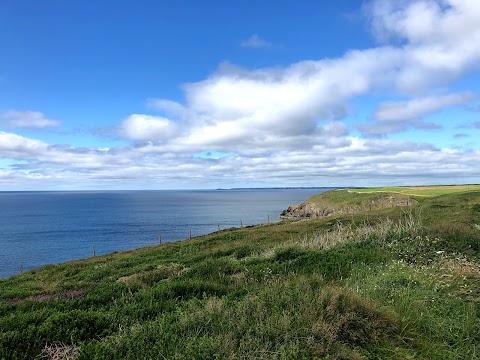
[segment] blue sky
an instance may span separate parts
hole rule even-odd
[[[272,186],[357,186],[480,182],[480,3],[476,0],[386,0],[321,2],[312,0],[299,1],[116,1],[4,0],[0,6],[0,190],[155,189]]]

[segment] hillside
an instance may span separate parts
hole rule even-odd
[[[292,205],[282,212],[281,217],[289,219],[302,218],[312,218],[353,214],[368,211],[415,205],[419,202],[410,196],[391,192],[377,192],[367,193],[355,192],[352,190],[344,190],[342,189],[321,193],[307,199],[299,205]]]
[[[285,221],[248,228],[228,230],[189,240],[46,267],[0,281],[0,359],[136,359],[140,358],[199,359],[477,359],[480,353],[480,190],[452,191],[440,194],[400,194],[396,192],[353,189],[322,193],[304,202],[333,210],[328,216]],[[391,198],[398,202],[396,206],[387,206]]]
[[[307,199],[300,204],[289,206],[281,215],[282,218],[294,219],[297,218],[311,218],[352,214],[362,212],[373,211],[397,207],[413,206],[424,200],[427,197],[432,197],[442,195],[466,193],[480,191],[480,185],[452,185],[448,186],[410,186],[398,187],[364,188],[341,189],[318,194]]]

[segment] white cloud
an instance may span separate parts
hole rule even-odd
[[[12,168],[0,170],[0,184],[18,186],[32,181],[49,185],[65,182],[82,186],[95,183],[97,187],[110,188],[116,184],[127,188],[130,184],[143,188],[152,188],[167,184],[174,187],[217,187],[221,185],[253,182],[265,185],[303,184],[308,185],[351,185],[361,179],[368,179],[368,184],[388,183],[393,180],[397,182],[431,182],[433,177],[437,181],[466,181],[480,177],[480,152],[438,149],[426,144],[417,144],[401,141],[346,138],[345,142],[335,147],[328,144],[318,144],[312,149],[288,149],[260,156],[245,154],[202,158],[179,153],[167,152],[163,146],[150,144],[112,149],[105,151],[97,149],[77,149],[66,146],[50,146],[40,141],[6,133],[0,133],[0,143],[5,144],[0,150],[0,156],[17,159],[20,163]]]
[[[60,121],[48,118],[40,112],[28,111],[9,110],[7,111],[0,112],[0,127],[11,128],[35,128],[54,127],[60,125]]]
[[[243,47],[250,48],[267,48],[272,46],[272,44],[264,39],[263,39],[257,35],[259,34],[253,34],[246,40],[241,43],[242,48]]]
[[[375,120],[388,121],[398,121],[416,119],[423,117],[428,114],[436,112],[444,108],[468,103],[477,97],[472,93],[460,93],[458,94],[454,94],[439,96],[433,96],[415,99],[403,102],[386,102],[379,105],[374,114]]]
[[[385,102],[380,104],[374,112],[374,118],[376,122],[358,125],[358,128],[366,134],[373,135],[381,135],[385,134],[405,131],[410,128],[421,129],[437,129],[441,126],[421,120],[425,116],[437,112],[445,108],[465,104],[477,98],[474,93],[461,93],[438,96],[431,96],[414,99],[407,101]]]
[[[188,108],[174,101],[163,99],[156,99],[152,98],[147,100],[147,106],[152,109],[164,112],[169,115],[176,117],[184,118],[188,116],[190,112]]]
[[[0,158],[12,159],[23,162],[22,167],[41,170],[42,169],[48,169],[52,166],[59,169],[62,167],[69,169],[94,168],[100,167],[104,165],[99,156],[109,153],[109,151],[91,148],[74,148],[68,145],[51,145],[43,141],[11,133],[0,131]],[[130,159],[124,159],[123,163],[132,161]],[[43,167],[38,165],[43,163]],[[25,160],[27,164],[23,164]]]
[[[21,159],[36,159],[40,153],[44,152],[48,148],[48,144],[41,141],[24,137],[16,134],[0,131],[0,157],[4,158]]]
[[[166,118],[139,114],[133,114],[123,121],[118,130],[119,135],[135,141],[163,141],[173,136],[177,130],[175,123]]]
[[[419,93],[427,91],[430,86],[446,84],[472,68],[479,69],[480,47],[480,28],[479,24],[480,14],[480,5],[477,0],[425,0],[409,1],[377,0],[371,2],[367,8],[370,16],[373,29],[378,38],[384,41],[394,37],[402,41],[405,58],[405,66],[398,70],[397,87],[405,93]]]
[[[441,126],[433,123],[420,120],[413,120],[409,121],[385,122],[376,122],[364,124],[358,124],[356,127],[365,135],[381,136],[389,134],[404,132],[410,129],[429,130],[441,129]]]
[[[205,80],[184,85],[186,102],[182,104],[166,99],[148,99],[149,108],[161,111],[166,117],[161,118],[136,114],[122,123],[120,134],[129,139],[139,141],[163,141],[168,151],[197,152],[210,150],[228,152],[260,154],[286,149],[293,144],[306,149],[322,143],[342,144],[345,134],[327,139],[323,127],[327,121],[341,121],[348,113],[348,101],[362,95],[381,92],[393,95],[406,95],[412,99],[404,102],[386,101],[378,107],[373,117],[374,121],[358,127],[366,134],[380,135],[412,129],[439,129],[437,125],[421,118],[449,106],[464,104],[473,99],[473,95],[467,92],[440,96],[436,95],[457,76],[471,69],[472,64],[480,62],[480,50],[474,45],[480,33],[480,6],[470,1],[423,0],[402,2],[377,0],[370,3],[369,12],[374,32],[399,37],[405,42],[398,46],[382,46],[370,49],[349,51],[340,58],[298,62],[286,67],[266,68],[251,71],[234,65],[224,64],[213,74]],[[443,57],[453,57],[455,65],[442,61]],[[423,52],[432,53],[431,57],[423,57]]]
[[[222,151],[241,151],[246,148],[274,150],[291,143],[292,138],[308,137],[308,142],[303,141],[298,146],[311,146],[313,141],[323,141],[319,136],[323,131],[321,123],[341,119],[347,112],[344,102],[353,97],[367,92],[384,81],[390,71],[389,60],[382,66],[371,60],[379,57],[394,61],[398,56],[398,51],[390,48],[381,48],[365,52],[354,51],[337,60],[309,61],[301,62],[283,69],[264,69],[253,71],[227,65],[222,66],[217,72],[204,81],[185,85],[187,103],[185,106],[163,100],[150,100],[150,104],[155,104],[161,110],[183,114],[184,118],[177,123],[182,128],[182,132],[177,133],[178,137],[171,141],[176,146],[191,147],[199,151],[210,149]]]
[[[268,68],[251,71],[230,65],[224,65],[214,74],[203,81],[185,85],[186,105],[168,103],[164,100],[157,100],[163,110],[174,107],[176,114],[182,113],[190,120],[183,122],[186,129],[177,141],[185,146],[191,145],[211,147],[217,145],[226,151],[224,144],[236,145],[242,143],[260,147],[273,143],[265,139],[275,137],[280,143],[284,138],[307,136],[312,140],[319,132],[319,121],[340,120],[347,115],[348,101],[360,95],[379,92],[412,97],[408,102],[387,102],[381,104],[374,115],[374,119],[391,123],[372,122],[361,126],[362,131],[371,134],[385,134],[404,131],[411,128],[424,129],[434,129],[440,127],[420,118],[449,106],[464,104],[473,99],[473,94],[463,93],[439,96],[435,94],[447,86],[455,79],[480,63],[480,8],[477,1],[434,0],[398,2],[378,0],[371,3],[369,10],[374,31],[387,37],[397,37],[403,41],[399,46],[382,46],[370,49],[349,51],[341,58],[299,62],[284,68]]]

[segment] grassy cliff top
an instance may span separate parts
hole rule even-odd
[[[480,191],[480,185],[476,184],[469,185],[442,185],[420,186],[385,187],[360,188],[352,189],[348,190],[349,192],[367,194],[371,193],[384,192],[402,194],[409,196],[426,196],[430,197],[435,196],[469,192]]]
[[[7,359],[95,359],[179,358],[204,359],[218,358],[293,359],[327,358],[332,359],[475,359],[480,351],[480,191],[464,191],[426,197],[408,207],[370,208],[350,214],[308,220],[286,221],[248,228],[228,230],[193,239],[40,268],[8,279],[0,280],[0,359]],[[378,200],[375,196],[400,197],[419,195],[394,192],[383,194],[356,189],[327,192],[308,199],[340,207]]]
[[[338,209],[350,206],[359,206],[371,202],[394,199],[395,200],[405,200],[410,198],[410,196],[399,193],[387,191],[371,192],[367,192],[357,191],[357,189],[340,189],[317,194],[305,200],[306,203],[317,205],[319,207],[326,207],[334,209]]]
[[[432,201],[441,201],[441,197],[445,195],[453,196],[457,194],[460,195],[468,193],[474,193],[480,191],[480,185],[456,185],[444,186],[415,186],[393,187],[354,188],[350,189],[340,189],[317,194],[305,200],[304,203],[311,212],[326,212],[335,215],[342,215],[356,213],[364,213],[368,211],[377,211],[397,207],[412,206],[429,199]]]
[[[339,208],[351,205],[358,205],[372,201],[388,198],[401,200],[408,199],[422,200],[423,197],[436,197],[442,195],[461,194],[471,192],[476,192],[480,191],[480,185],[447,185],[437,186],[415,186],[393,187],[379,187],[363,188],[341,189],[326,192],[315,195],[307,199],[306,202],[324,206],[328,206],[334,208]]]

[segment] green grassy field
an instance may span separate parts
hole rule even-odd
[[[480,185],[461,185],[457,186],[453,185],[447,185],[445,186],[423,186],[413,187],[409,186],[403,187],[380,187],[366,188],[350,189],[349,192],[360,193],[389,192],[394,193],[417,196],[436,196],[457,193],[462,193],[476,191],[480,191]]]
[[[190,240],[45,267],[0,281],[0,359],[351,359],[479,359],[480,352],[480,190],[428,197],[412,206],[363,211],[353,214],[306,220],[286,221],[248,228],[225,231]],[[376,194],[353,193],[343,190],[323,194],[322,198],[340,206],[363,203]]]

